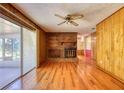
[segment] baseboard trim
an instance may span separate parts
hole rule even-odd
[[[124,84],[124,80],[120,79],[120,78],[113,74],[108,71],[105,70],[97,65],[96,66],[97,68],[102,71],[109,75],[120,82],[120,83]]]

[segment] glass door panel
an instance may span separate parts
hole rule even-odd
[[[21,58],[20,56],[21,52],[20,48],[21,44],[21,27],[14,24],[8,21],[3,19],[4,18],[0,18],[0,89],[4,87],[17,78],[21,75]]]
[[[31,31],[27,29],[23,28],[23,74],[27,73],[29,71],[35,67],[36,65],[36,36],[35,32]]]
[[[3,59],[3,40],[4,39],[0,38],[0,61],[4,60]]]

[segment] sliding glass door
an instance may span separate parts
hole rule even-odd
[[[21,48],[20,49],[21,43],[21,27],[14,24],[8,21],[1,18],[0,19],[0,88],[2,88],[7,85],[7,84],[11,82],[17,78],[21,75]]]
[[[28,29],[14,24],[2,18],[0,18],[0,89],[4,88],[7,85],[14,80],[22,75],[23,75],[28,72],[35,67],[37,62],[36,61],[36,36],[35,32]]]

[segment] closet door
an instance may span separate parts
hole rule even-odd
[[[22,34],[23,40],[23,55],[22,60],[23,58],[23,65],[22,63],[23,67],[22,65],[23,69],[23,74],[24,74],[28,72],[34,68],[35,66],[36,68],[36,33],[33,31],[29,30],[25,28],[23,28],[23,36]]]

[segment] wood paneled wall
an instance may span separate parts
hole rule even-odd
[[[37,30],[37,53],[38,57],[37,55],[38,63],[37,62],[38,66],[37,64],[38,68],[42,63],[46,61],[46,32],[45,32],[41,30]]]
[[[17,9],[12,5],[7,3],[1,3],[0,6],[0,17],[3,17],[8,20],[24,27],[26,27],[32,30],[32,31],[36,31],[37,37],[37,66],[38,66],[43,62],[45,61],[46,57],[46,50],[45,52],[46,48],[46,42],[45,38],[46,40],[46,35],[45,31],[41,28],[34,22],[24,14]]]
[[[111,15],[111,16],[107,18],[97,25],[96,37],[97,41],[96,40],[97,46],[97,64],[98,66],[106,71],[117,78],[123,81],[124,81],[124,7],[122,8],[115,13]]]
[[[47,31],[47,47],[51,48],[55,48],[68,47],[77,47],[77,44],[76,46],[77,42],[77,33],[75,32],[57,32],[59,33],[55,32],[49,33]],[[74,44],[75,42],[76,44]]]

